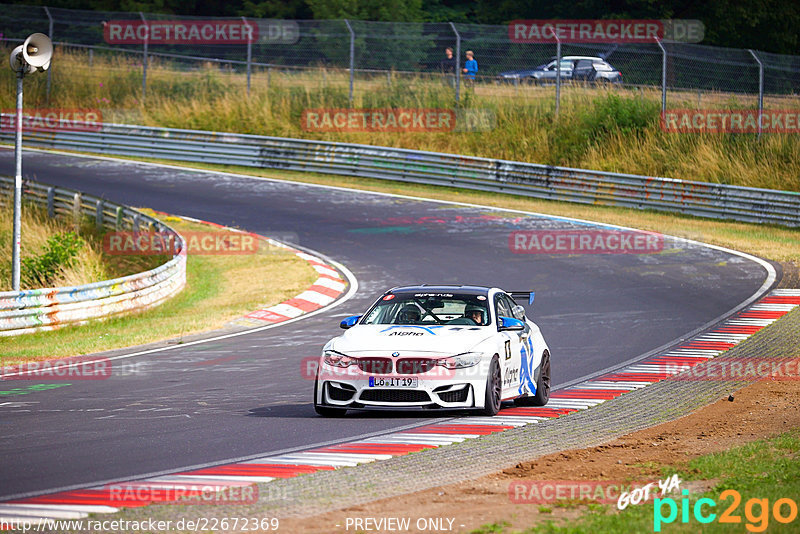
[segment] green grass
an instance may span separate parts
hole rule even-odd
[[[147,125],[352,142],[437,151],[638,174],[800,191],[800,137],[792,134],[767,134],[760,140],[749,134],[679,134],[663,132],[660,127],[660,94],[658,90],[621,87],[600,88],[564,85],[559,117],[555,117],[554,88],[499,86],[492,83],[478,84],[473,92],[466,92],[460,107],[492,111],[498,120],[490,132],[338,132],[324,133],[304,131],[301,124],[302,111],[309,108],[345,108],[349,106],[347,72],[330,70],[292,73],[254,71],[250,96],[245,93],[245,75],[210,65],[195,71],[180,70],[170,63],[154,61],[148,70],[147,103],[141,101],[141,65],[130,59],[96,54],[91,69],[82,53],[58,49],[53,64],[51,101],[45,100],[45,76],[26,77],[26,108],[99,108],[105,121]],[[384,75],[356,80],[353,108],[454,108],[454,92],[436,79],[394,74],[389,85]],[[674,92],[669,95],[669,108],[753,108],[754,96],[706,93],[699,105],[696,94]],[[13,108],[13,72],[0,69],[0,106]],[[789,109],[800,106],[800,97],[766,98],[766,108]]]
[[[683,470],[663,465],[663,474],[677,473],[682,481],[718,481],[709,491],[699,494],[688,494],[689,512],[688,521],[683,524],[681,514],[683,504],[681,495],[673,494],[677,510],[677,516],[673,523],[661,525],[661,532],[672,533],[708,532],[713,533],[744,532],[797,532],[800,528],[800,516],[787,524],[780,523],[771,515],[775,501],[789,497],[796,505],[800,499],[800,431],[794,430],[771,439],[753,442],[718,453],[701,456],[691,460]],[[525,530],[524,534],[626,534],[634,532],[654,532],[654,501],[637,505],[631,505],[619,513],[614,505],[588,507],[578,519],[566,524],[551,521]],[[693,514],[694,504],[701,498],[709,498],[717,504],[714,509],[705,503],[702,508],[703,514],[715,513],[717,517],[711,523],[703,524],[697,521]],[[718,518],[727,508],[732,508],[731,518],[739,516],[741,522],[737,524],[719,523]],[[734,509],[734,497],[721,498],[724,490],[736,490],[742,499]],[[770,513],[762,516],[761,507],[750,499],[768,499]],[[789,516],[789,505],[782,505],[782,515]],[[668,507],[663,505],[663,515],[668,516]],[[490,530],[487,532],[505,532],[505,530]],[[488,531],[476,529],[475,533]]]
[[[286,251],[270,249],[264,244],[257,255],[189,255],[187,262],[187,284],[182,292],[153,309],[134,315],[117,317],[80,326],[69,326],[54,331],[29,334],[2,339],[2,364],[7,365],[24,360],[36,360],[77,355],[131,346],[160,340],[176,338],[218,327],[251,311],[281,302],[302,292],[317,278],[316,273],[305,261]],[[180,220],[174,217],[164,217],[165,222],[179,231],[199,230],[210,231],[208,226]]]

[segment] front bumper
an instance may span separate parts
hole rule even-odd
[[[370,377],[408,378],[410,375],[392,374],[373,375],[353,368],[346,373],[322,363],[317,381],[316,399],[321,406],[353,409],[388,408],[423,408],[468,409],[483,408],[486,376],[478,376],[478,366],[462,369],[444,370],[437,368],[428,372],[413,375],[417,380],[417,387],[401,387],[371,386]],[[442,372],[448,376],[442,377]]]

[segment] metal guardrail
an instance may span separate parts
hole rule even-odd
[[[73,287],[47,288],[21,291],[0,292],[0,337],[53,329],[70,324],[79,324],[128,312],[140,311],[157,305],[179,292],[185,286],[186,266],[185,241],[176,231],[154,218],[130,208],[75,191],[25,181],[23,188],[23,202],[33,203],[46,207],[49,217],[60,216],[71,217],[77,226],[87,217],[93,218],[98,229],[139,231],[143,230],[167,233],[175,236],[175,241],[181,252],[155,269],[119,278]],[[0,177],[0,202],[4,193],[13,194],[14,179]]]
[[[98,131],[70,131],[63,129],[47,129],[25,133],[24,138],[27,146],[106,154],[333,174],[437,185],[527,196],[552,200],[656,210],[739,221],[800,226],[800,193],[747,187],[578,169],[476,157],[365,145],[189,130],[112,124],[104,124]],[[0,141],[11,143],[13,132],[0,132]],[[97,124],[86,126],[98,130]]]

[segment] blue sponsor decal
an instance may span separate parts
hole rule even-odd
[[[435,329],[442,328],[443,325],[439,325],[427,327],[415,325],[394,325],[380,331],[379,333],[383,333],[389,331],[397,329],[420,329],[432,335],[436,335]]]
[[[523,340],[521,344],[521,368],[519,394],[523,394],[527,384],[527,387],[532,395],[536,393],[536,385],[533,380],[533,375],[531,367],[533,360],[533,347],[529,336],[528,340]],[[528,342],[528,347],[526,347],[526,341]]]

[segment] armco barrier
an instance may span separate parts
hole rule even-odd
[[[23,202],[45,206],[50,216],[60,215],[72,218],[77,225],[90,216],[99,228],[158,231],[175,235],[181,251],[164,264],[154,269],[124,277],[75,287],[48,288],[22,291],[0,292],[0,336],[8,336],[45,330],[153,307],[179,292],[185,286],[186,266],[185,242],[179,234],[156,219],[127,207],[77,192],[36,183],[26,182],[23,187]],[[13,193],[13,180],[0,176],[0,203]]]
[[[572,202],[641,208],[740,221],[800,226],[800,193],[550,166],[502,160],[374,146],[249,135],[111,124],[105,124],[100,131],[70,131],[54,128],[29,132],[24,135],[24,143],[29,146],[107,154],[334,174],[457,187]],[[14,132],[0,132],[0,141],[12,142]]]

